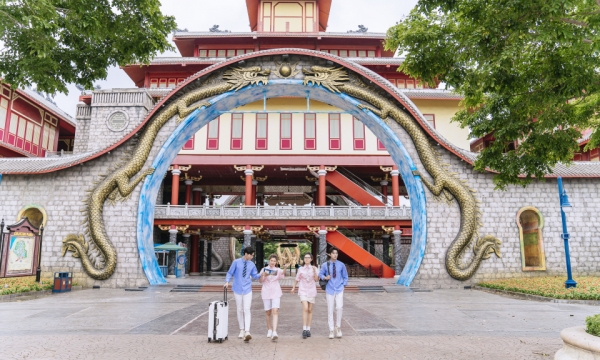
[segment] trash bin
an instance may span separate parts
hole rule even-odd
[[[72,272],[55,272],[54,275],[54,285],[52,291],[54,293],[59,293],[71,291],[72,283]]]

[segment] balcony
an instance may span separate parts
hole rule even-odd
[[[251,219],[286,220],[383,220],[411,220],[411,208],[404,206],[384,206],[380,207],[364,206],[242,206],[198,206],[178,205],[174,206],[168,205],[156,205],[155,210],[155,220],[174,219],[232,220]]]

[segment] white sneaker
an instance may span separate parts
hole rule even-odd
[[[270,338],[271,338],[273,334],[272,330],[268,330],[267,337]]]
[[[341,328],[340,327],[336,327],[335,329],[336,335],[337,338],[341,338],[342,336]]]
[[[329,335],[329,339],[334,339],[334,331],[330,331]]]
[[[241,330],[239,336],[237,337],[241,339],[244,338],[245,334],[245,331],[243,330]]]
[[[275,341],[278,339],[278,336],[276,332],[273,332],[272,336],[272,340]]]
[[[247,342],[252,339],[252,337],[250,333],[251,332],[245,332],[244,342],[245,341]]]

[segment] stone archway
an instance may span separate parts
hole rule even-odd
[[[305,86],[302,80],[288,80],[270,80],[267,85],[255,85],[225,93],[210,101],[210,106],[193,112],[181,123],[164,144],[151,165],[157,171],[146,180],[141,191],[138,215],[138,249],[143,269],[151,284],[159,284],[165,282],[156,262],[151,239],[154,210],[162,176],[185,142],[202,127],[222,112],[263,99],[285,96],[306,97],[333,105],[351,114],[362,122],[381,140],[399,169],[408,191],[413,215],[413,241],[410,254],[399,280],[399,284],[408,286],[416,274],[425,252],[426,244],[426,211],[424,190],[419,175],[415,176],[416,166],[400,140],[384,121],[372,112],[361,110],[358,106],[360,102],[348,95],[332,92],[322,86]]]

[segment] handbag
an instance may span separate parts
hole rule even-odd
[[[329,280],[324,280],[320,279],[319,282],[319,284],[322,290],[326,290],[326,287]],[[327,262],[328,276],[330,273],[330,262],[329,261]]]

